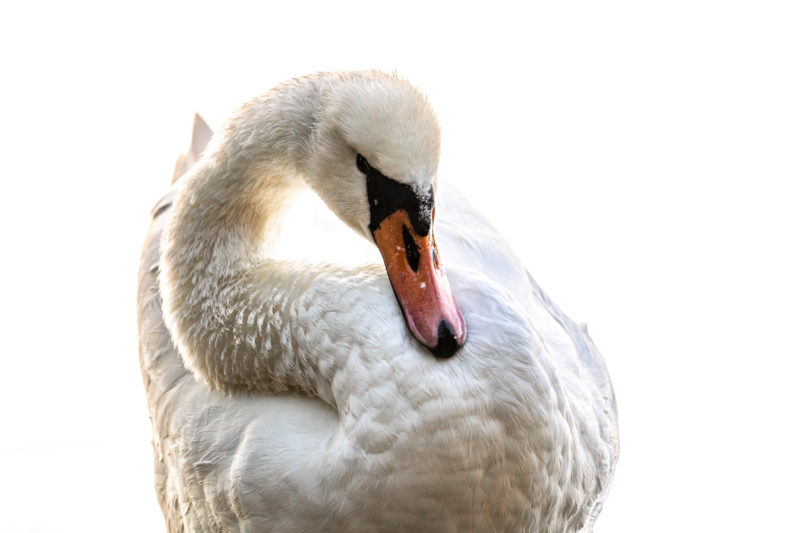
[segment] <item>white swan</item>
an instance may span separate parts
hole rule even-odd
[[[242,107],[196,163],[157,206],[144,249],[139,278],[140,357],[153,425],[157,494],[170,531],[410,531],[541,532],[590,531],[607,492],[617,457],[616,407],[603,361],[583,328],[578,327],[548,300],[498,234],[451,188],[438,184],[439,128],[426,99],[404,79],[375,72],[317,74],[287,82]],[[276,260],[269,255],[285,209],[295,193],[307,183],[352,230],[378,243],[387,264],[349,268]],[[183,165],[189,167],[209,134],[196,127],[193,151]],[[438,242],[447,278],[436,256]]]

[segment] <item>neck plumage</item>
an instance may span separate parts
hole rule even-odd
[[[301,164],[314,119],[309,101],[317,96],[317,86],[312,80],[304,85],[290,85],[245,105],[209,152],[183,180],[176,196],[174,210],[162,241],[160,285],[164,303],[165,320],[187,367],[215,388],[228,392],[241,390],[275,392],[299,388],[332,404],[329,381],[319,376],[319,362],[308,335],[304,334],[309,317],[308,295],[321,288],[320,273],[269,258],[269,247],[277,235],[285,210],[304,183]]]

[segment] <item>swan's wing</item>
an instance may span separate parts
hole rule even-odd
[[[190,382],[191,377],[185,369],[176,353],[162,319],[160,297],[157,284],[160,234],[164,223],[165,215],[171,205],[174,193],[170,192],[153,207],[153,222],[146,238],[139,268],[138,303],[139,351],[142,375],[153,425],[153,439],[156,494],[165,517],[168,531],[180,531],[183,523],[180,498],[176,497],[174,474],[167,458],[163,453],[162,443],[172,439],[168,429],[163,426],[167,406],[158,399],[167,397]]]
[[[212,130],[199,114],[195,114],[193,126],[192,139],[190,147],[186,154],[180,154],[176,162],[172,182],[174,183],[196,163],[200,156],[207,146],[213,134]]]
[[[611,451],[608,461],[604,461],[601,477],[601,489],[595,501],[588,521],[582,530],[583,533],[590,533],[606,499],[612,482],[619,455],[618,422],[617,406],[613,387],[603,358],[590,336],[586,325],[576,323],[562,312],[549,298],[528,273],[528,280],[535,296],[568,334],[573,343],[582,367],[582,379],[590,379],[594,384],[596,391],[595,401],[601,404],[605,421],[600,426],[602,441],[607,444]]]
[[[592,386],[592,398],[599,416],[601,440],[608,448],[602,455],[600,490],[583,531],[590,532],[605,500],[613,475],[619,452],[616,400],[603,358],[588,333],[586,326],[577,324],[562,312],[541,289],[505,240],[459,192],[450,186],[442,183],[437,201],[436,235],[443,253],[445,267],[449,268],[451,263],[473,269],[489,277],[508,290],[528,312],[534,328],[556,351],[563,352],[565,373],[574,359],[579,367],[577,379]]]
[[[472,205],[451,186],[443,184],[437,202],[437,209],[443,216],[437,216],[436,225],[437,240],[445,241],[446,245],[441,245],[446,256],[443,261],[448,268],[452,258],[455,265],[465,266],[480,272],[507,289],[531,315],[534,319],[544,311],[571,340],[583,368],[597,386],[608,405],[608,416],[616,427],[616,404],[613,391],[603,359],[589,335],[585,325],[578,325],[561,311],[542,290],[502,236]]]

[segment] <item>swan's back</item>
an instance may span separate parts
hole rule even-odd
[[[317,399],[294,393],[274,396],[226,396],[197,381],[186,368],[163,321],[158,281],[159,243],[173,201],[170,193],[157,205],[140,264],[138,297],[141,365],[152,419],[157,494],[170,531],[590,531],[611,479],[617,454],[616,407],[604,364],[588,335],[558,310],[528,276],[523,266],[463,199],[447,189],[442,193],[437,238],[448,255],[448,271],[470,326],[470,340],[453,361],[442,362],[407,351],[389,362],[378,356],[353,361],[340,378],[353,392],[337,410]],[[504,287],[480,273],[499,261],[507,278]],[[196,160],[205,145],[196,134],[187,161]],[[456,231],[471,224],[474,232]]]

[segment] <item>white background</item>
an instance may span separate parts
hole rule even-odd
[[[192,115],[198,109],[216,126],[240,103],[287,78],[319,70],[369,68],[398,71],[424,90],[438,111],[444,137],[440,175],[463,189],[513,244],[545,291],[572,317],[586,323],[607,361],[618,395],[622,449],[617,478],[596,532],[796,531],[800,472],[798,426],[800,227],[800,19],[796,2],[694,1],[660,2],[461,3],[448,8],[413,2],[342,4],[198,4],[59,2],[0,8],[0,92],[2,267],[2,359],[0,465],[0,531],[160,531],[163,526],[153,490],[149,424],[138,365],[135,320],[135,279],[139,253],[151,206],[168,187],[175,156],[187,146]]]

